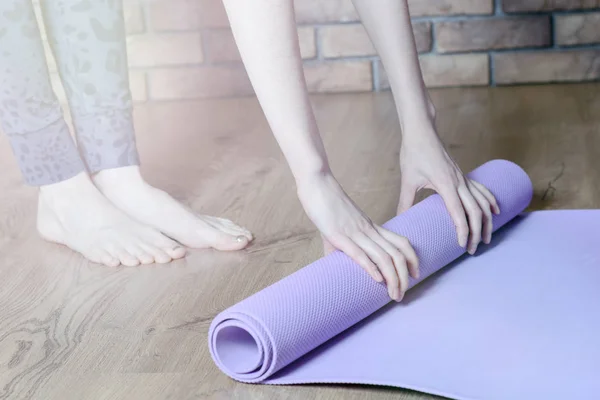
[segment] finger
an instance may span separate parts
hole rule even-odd
[[[411,185],[407,184],[402,184],[401,187],[398,206],[397,209],[397,213],[399,214],[409,209],[413,205],[416,196],[417,188]]]
[[[464,186],[460,186],[458,190],[459,195],[462,201],[467,214],[468,221],[470,232],[467,250],[470,254],[474,254],[481,239],[482,223],[482,211],[466,185]]]
[[[465,210],[456,190],[453,186],[449,186],[442,189],[437,190],[442,198],[453,221],[457,232],[459,246],[464,248],[467,244],[467,240],[469,235],[469,228],[466,215]]]
[[[368,235],[371,239],[383,249],[392,259],[396,273],[399,278],[399,286],[402,296],[408,290],[410,281],[409,280],[409,273],[406,259],[404,256],[396,246],[385,238],[374,228]]]
[[[336,250],[335,246],[332,245],[330,241],[326,239],[324,235],[321,235],[322,241],[323,242],[324,254],[326,256],[335,251]]]
[[[420,275],[419,266],[419,261],[416,253],[412,246],[407,238],[396,234],[380,226],[376,226],[376,228],[381,235],[398,249],[400,250],[407,262],[408,269],[411,276],[415,279],[419,279]]]
[[[497,201],[494,195],[483,185],[478,182],[473,180],[469,180],[483,195],[488,201],[492,208],[492,210],[496,215],[500,214],[500,209],[498,205]]]
[[[351,258],[365,270],[375,281],[380,283],[384,281],[384,279],[381,273],[377,267],[364,251],[355,243],[350,238],[343,236],[332,238],[328,240],[333,246],[343,252]]]
[[[470,190],[478,204],[483,213],[483,231],[482,236],[484,243],[488,244],[490,243],[493,230],[493,221],[490,203],[488,201],[486,197],[480,192],[478,188],[469,181],[466,182]]]
[[[367,255],[375,264],[383,276],[387,285],[389,297],[392,299],[400,302],[402,294],[399,287],[399,277],[397,273],[392,259],[389,254],[384,251],[381,247],[365,234],[359,231],[352,239]]]

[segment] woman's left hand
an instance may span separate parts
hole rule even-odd
[[[492,193],[481,184],[464,176],[461,170],[447,152],[437,134],[432,120],[430,124],[422,124],[411,127],[406,126],[400,154],[400,166],[402,174],[401,188],[398,209],[399,214],[413,205],[416,194],[420,189],[426,188],[434,190],[441,196],[451,216],[456,228],[459,245],[463,247],[467,246],[467,250],[470,254],[474,254],[481,239],[485,244],[490,242],[493,228],[492,223],[492,213],[499,214],[500,210]]]

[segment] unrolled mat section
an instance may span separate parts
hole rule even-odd
[[[219,368],[231,377],[241,382],[266,383],[277,372],[369,316],[390,302],[385,285],[376,282],[346,255],[339,251],[317,261],[222,312],[212,322],[209,333],[209,344],[212,357]],[[455,227],[439,195],[433,195],[386,223],[384,227],[409,239],[420,259],[421,281],[464,254],[465,250],[458,245]],[[481,166],[469,174],[470,178],[483,184],[496,196],[501,212],[493,219],[494,230],[499,229],[527,207],[532,197],[532,184],[526,173],[514,163],[502,160],[493,160]],[[373,336],[368,343],[356,343],[366,347],[379,339]],[[337,381],[353,382],[341,376]],[[410,287],[419,282],[411,279]],[[302,382],[300,377],[295,383]],[[402,386],[400,376],[398,383]]]

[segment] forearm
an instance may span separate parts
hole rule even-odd
[[[431,121],[432,114],[426,89],[424,85],[412,30],[407,0],[354,0],[354,4],[371,39],[380,56],[386,71],[397,106],[400,119],[402,126]],[[416,130],[405,129],[405,135]]]
[[[293,5],[291,0],[224,0],[225,5],[235,39],[256,94],[271,128],[297,181],[316,173],[329,172],[329,167],[324,148],[311,107],[304,78],[297,34]]]

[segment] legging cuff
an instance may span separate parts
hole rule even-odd
[[[9,140],[25,183],[32,186],[41,186],[56,183],[70,178],[84,171],[85,166],[80,156],[66,124],[62,118],[44,128],[36,132],[13,134],[9,135]]]
[[[132,113],[130,109],[114,109],[86,114],[73,110],[73,121],[76,129],[78,145],[84,161],[90,174],[105,169],[115,168],[133,165],[139,165],[139,157],[136,147]]]

